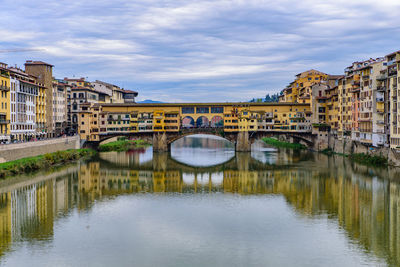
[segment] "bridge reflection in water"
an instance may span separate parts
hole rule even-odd
[[[12,248],[12,244],[26,240],[51,242],[56,221],[69,215],[74,208],[79,212],[90,210],[96,200],[125,194],[146,193],[163,193],[170,192],[187,194],[216,192],[245,195],[256,194],[271,194],[282,195],[298,214],[312,218],[325,216],[345,230],[350,241],[392,265],[400,265],[400,184],[387,178],[399,174],[394,170],[375,170],[349,162],[340,157],[329,157],[314,153],[294,151],[279,151],[274,164],[263,163],[253,157],[248,153],[237,153],[235,157],[215,166],[207,167],[196,167],[176,161],[167,153],[153,155],[145,150],[139,152],[102,154],[99,159],[88,163],[83,163],[62,169],[58,173],[42,174],[35,180],[18,179],[19,184],[11,184],[1,187],[0,202],[0,227],[1,245],[0,256],[8,253]]]

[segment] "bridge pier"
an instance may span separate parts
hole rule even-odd
[[[249,139],[249,133],[246,131],[242,131],[237,133],[237,138],[236,142],[235,149],[237,152],[250,152],[251,150],[251,143]]]
[[[153,152],[168,152],[169,150],[169,146],[167,140],[166,133],[164,132],[155,132],[157,133],[153,133]]]

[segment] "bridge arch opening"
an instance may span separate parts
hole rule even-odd
[[[218,115],[214,116],[211,120],[211,127],[216,128],[222,127],[224,126],[224,122],[222,117]]]
[[[210,126],[209,120],[208,118],[204,116],[201,116],[197,118],[196,123],[196,127],[199,128],[205,128]]]
[[[189,166],[198,167],[207,167],[224,163],[232,159],[235,155],[235,145],[231,142],[223,137],[211,134],[197,134],[188,134],[182,137],[180,137],[172,141],[170,146],[171,158],[176,161]]]
[[[193,128],[195,127],[195,123],[193,118],[191,116],[187,116],[183,118],[182,121],[182,127],[185,128]]]

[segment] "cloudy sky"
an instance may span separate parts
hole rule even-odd
[[[351,62],[385,55],[400,48],[400,0],[326,0],[322,1],[310,0],[293,1],[285,0],[198,0],[194,1],[168,0],[68,0],[0,0],[1,5],[0,14],[2,21],[0,25],[0,61],[10,64],[22,66],[26,59],[42,60],[55,65],[54,73],[57,78],[70,77],[86,77],[90,80],[98,79],[114,83],[123,87],[139,91],[139,100],[150,99],[167,102],[212,101],[243,101],[277,92],[288,84],[296,73],[312,68],[333,74],[340,74]]]

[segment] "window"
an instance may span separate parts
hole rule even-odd
[[[194,112],[194,107],[182,107],[182,113],[185,114],[193,114]]]
[[[202,114],[206,113],[209,113],[209,107],[196,107],[196,113],[204,113]]]
[[[223,107],[211,107],[211,113],[223,113]]]

